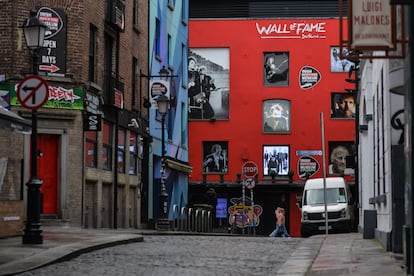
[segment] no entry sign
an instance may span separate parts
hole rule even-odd
[[[43,106],[46,101],[48,100],[48,96],[49,90],[47,82],[42,78],[38,76],[28,76],[21,81],[18,85],[17,90],[17,94],[18,100],[23,107],[30,109],[35,110]]]
[[[242,167],[242,173],[244,177],[252,178],[257,175],[258,171],[258,166],[252,161],[248,161],[244,163]]]

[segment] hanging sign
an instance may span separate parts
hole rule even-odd
[[[395,27],[396,23],[395,8],[389,4],[389,0],[351,0],[350,3],[351,7],[348,14],[349,22],[350,36],[349,38],[351,47],[350,48],[358,50],[394,50],[396,41],[396,31]]]

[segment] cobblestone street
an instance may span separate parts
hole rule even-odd
[[[115,246],[85,254],[68,261],[54,264],[18,275],[57,275],[61,276],[72,275],[194,275],[276,275],[278,271],[296,249],[301,245],[302,239],[291,239],[260,237],[198,236],[161,236],[144,236],[144,242]]]

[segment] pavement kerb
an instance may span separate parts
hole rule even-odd
[[[306,275],[311,269],[313,263],[320,251],[326,238],[326,236],[319,235],[321,236],[313,236],[304,240],[300,247],[296,249],[278,271],[277,274],[279,276],[287,276]]]
[[[28,256],[28,257],[7,263],[0,266],[0,275],[2,276],[13,275],[38,268],[55,263],[69,260],[78,256],[81,254],[117,245],[143,241],[143,236],[135,234],[123,234],[119,235],[116,235],[112,237],[102,237],[80,242],[67,244],[51,248],[33,255]]]

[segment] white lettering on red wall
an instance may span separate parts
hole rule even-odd
[[[310,39],[321,39],[326,38],[326,22],[320,22],[312,23],[304,22],[282,23],[276,23],[262,24],[256,21],[256,27],[257,31],[261,38],[267,39],[268,38],[279,38]]]

